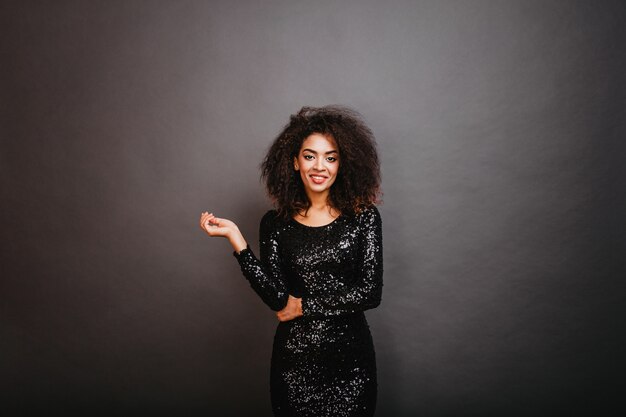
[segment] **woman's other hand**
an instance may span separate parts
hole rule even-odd
[[[301,298],[296,298],[289,294],[287,305],[283,309],[276,313],[278,320],[282,322],[291,320],[303,315],[302,310]]]

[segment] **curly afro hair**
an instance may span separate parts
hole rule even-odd
[[[261,180],[265,182],[267,192],[276,207],[279,216],[287,220],[302,211],[307,211],[311,204],[306,194],[300,175],[293,167],[293,159],[299,154],[303,141],[309,136],[314,133],[332,137],[337,144],[340,158],[339,172],[330,190],[328,203],[344,215],[352,216],[360,213],[363,209],[382,202],[380,166],[374,135],[359,113],[347,107],[335,105],[321,107],[304,107],[296,114],[290,116],[290,120],[271,145],[261,165]]]

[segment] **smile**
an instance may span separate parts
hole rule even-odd
[[[319,184],[323,183],[327,178],[328,177],[316,175],[310,175],[310,177],[314,183]]]

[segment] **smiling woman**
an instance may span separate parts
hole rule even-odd
[[[338,156],[337,145],[332,136],[313,133],[305,139],[302,145],[302,149],[297,157],[294,157],[294,170],[299,171],[301,180],[308,198],[314,207],[325,207],[329,192],[336,179],[340,164]],[[332,212],[332,207],[330,211],[323,210],[318,216],[318,220],[327,221],[329,217],[335,217]],[[306,223],[307,221],[306,216],[299,213],[296,217],[299,221]]]
[[[322,108],[304,107],[296,114],[291,116],[290,121],[272,144],[261,166],[261,177],[265,181],[268,193],[282,218],[289,219],[301,213],[305,216],[309,215],[310,208],[314,212],[322,203],[343,213],[356,214],[364,207],[380,203],[380,168],[374,135],[358,113],[345,107],[337,106],[327,106]],[[332,165],[337,164],[333,183],[326,186],[323,196],[312,194],[313,189],[306,186],[316,183],[307,175],[315,174],[313,170],[298,171],[297,166],[310,167],[304,161],[312,161],[322,165],[317,173],[330,178],[330,171],[323,172]],[[327,197],[327,203],[323,197]]]
[[[326,189],[330,189],[335,179],[339,167],[337,145],[332,137],[319,134],[313,133],[302,144],[302,150],[297,158],[294,158],[294,169],[301,172],[301,177],[305,185],[309,185],[310,179],[317,185],[324,184]],[[309,197],[311,197],[310,193],[306,192]]]
[[[376,407],[378,384],[373,340],[364,312],[381,304],[383,282],[382,221],[376,205],[380,191],[380,172],[374,137],[358,114],[344,107],[328,106],[320,108],[303,108],[280,133],[270,148],[261,166],[262,175],[276,208],[266,212],[260,223],[260,258],[256,257],[234,223],[206,212],[201,215],[200,227],[211,236],[227,237],[235,250],[233,254],[239,263],[243,274],[259,297],[275,312],[279,321],[275,335],[270,368],[270,389],[273,411],[276,416],[329,416],[342,417],[373,416]]]

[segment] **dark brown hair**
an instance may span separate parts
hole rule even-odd
[[[272,200],[280,216],[287,220],[300,211],[305,211],[311,206],[298,171],[294,171],[293,160],[299,154],[303,141],[312,134],[316,133],[332,137],[338,146],[340,165],[336,179],[331,187],[329,195],[329,204],[344,215],[355,215],[365,208],[383,202],[378,197],[383,194],[380,189],[381,183],[380,167],[375,137],[359,113],[349,108],[335,105],[320,107],[303,107],[296,115],[291,115],[290,120],[271,145],[261,165],[261,180],[265,182],[267,193]]]

